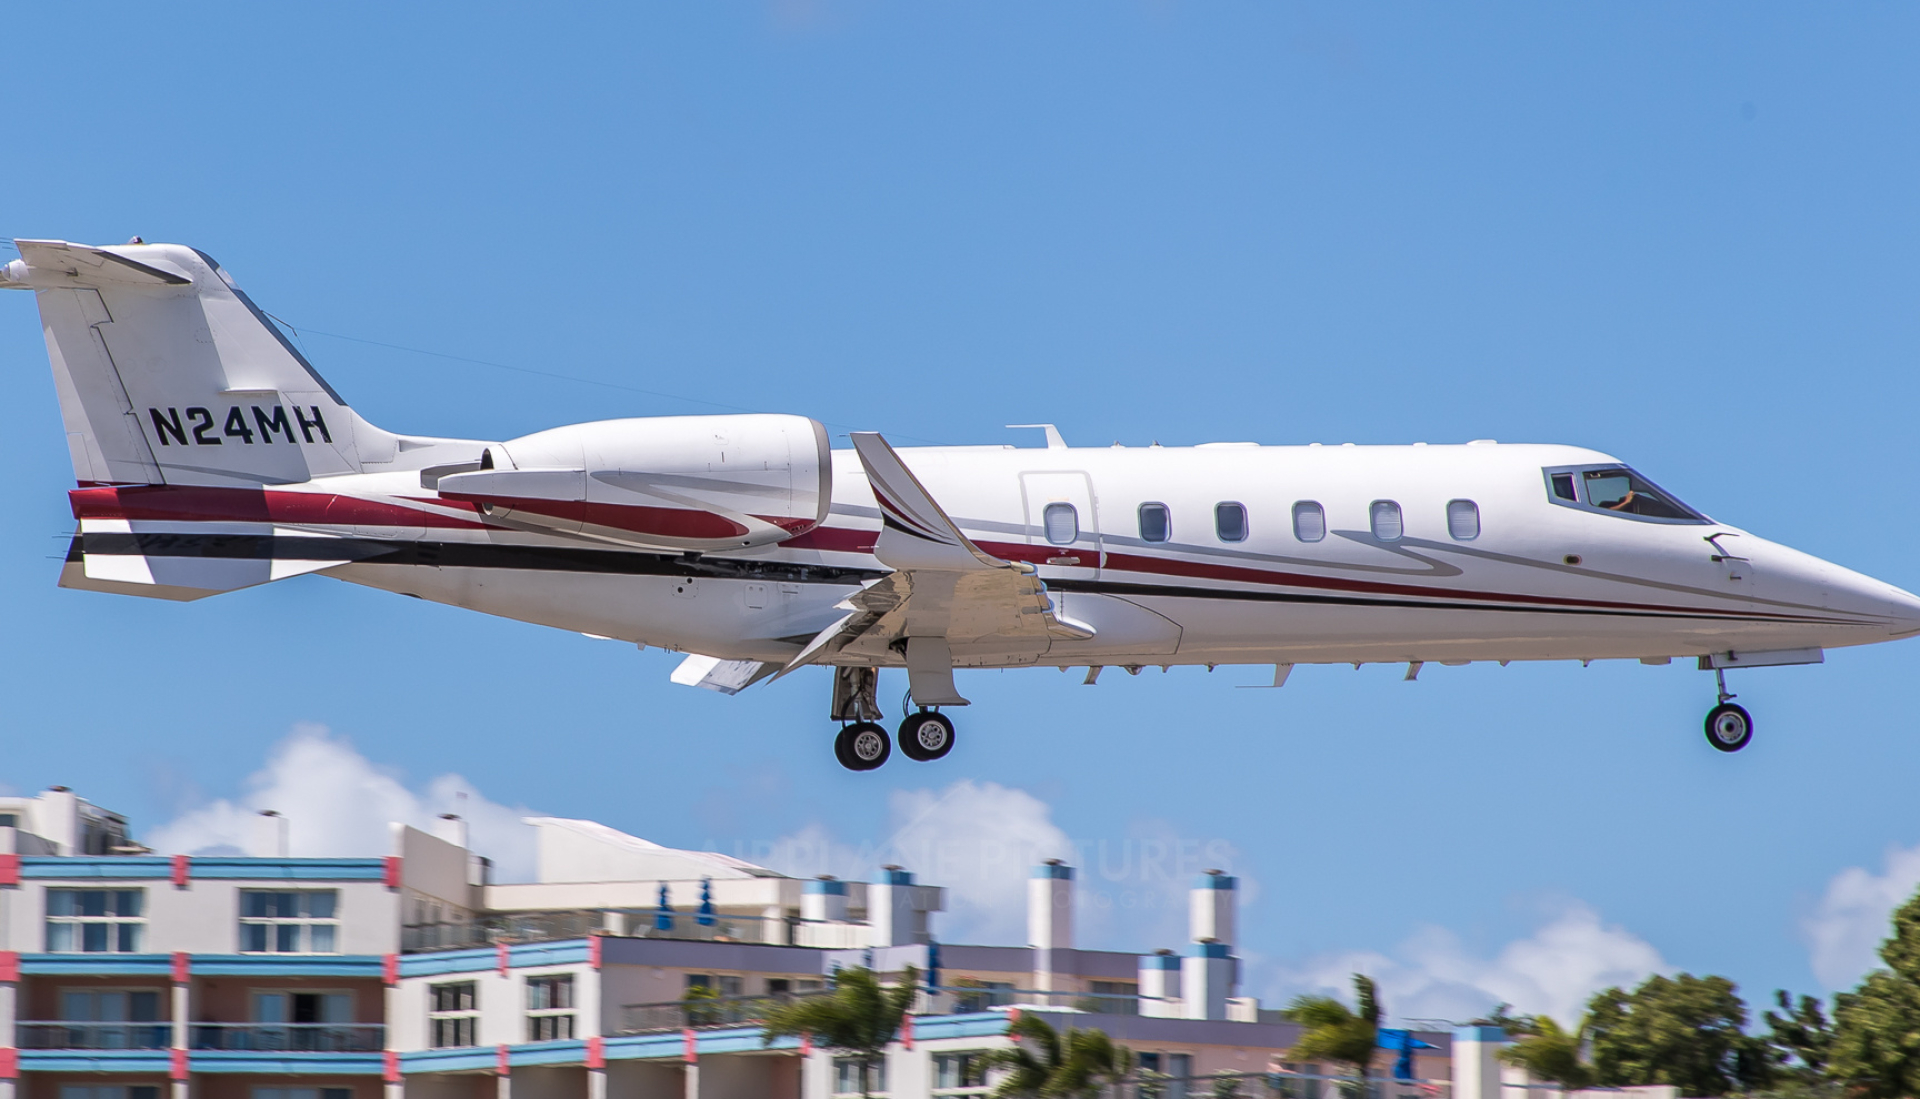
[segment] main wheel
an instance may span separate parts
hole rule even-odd
[[[1730,703],[1722,703],[1711,710],[1706,720],[1705,727],[1707,738],[1714,748],[1723,752],[1734,752],[1743,748],[1751,741],[1753,734],[1753,723],[1750,715],[1743,707]]]
[[[836,737],[834,747],[836,758],[847,769],[855,771],[868,771],[878,768],[887,761],[891,752],[891,743],[887,733],[880,725],[869,722],[857,722],[843,728]]]
[[[910,759],[923,762],[940,759],[952,750],[955,735],[952,722],[942,714],[930,710],[909,714],[898,727],[898,737],[901,750]]]

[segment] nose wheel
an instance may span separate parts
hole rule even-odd
[[[1731,701],[1735,696],[1726,690],[1724,670],[1715,668],[1718,689],[1718,704],[1707,715],[1705,726],[1706,736],[1712,747],[1722,752],[1736,752],[1747,746],[1753,735],[1753,720],[1747,710]]]

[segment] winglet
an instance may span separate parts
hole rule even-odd
[[[975,570],[985,568],[1018,569],[1013,563],[987,553],[967,539],[879,433],[855,432],[850,437],[867,473],[871,489],[882,514],[883,527],[874,555],[891,569]]]

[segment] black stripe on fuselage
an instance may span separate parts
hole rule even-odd
[[[79,549],[103,554],[354,562],[385,565],[723,579],[854,586],[889,575],[889,570],[684,555],[654,554],[631,550],[429,541],[396,542],[361,538],[144,532],[77,535],[68,557],[76,561]],[[1852,620],[1823,617],[1714,612],[1710,610],[1618,608],[1557,605],[1517,605],[1453,599],[1438,591],[1432,599],[1200,587],[1057,578],[1044,581],[1050,591],[1146,598],[1173,598],[1365,608],[1462,610],[1663,619],[1858,624]]]

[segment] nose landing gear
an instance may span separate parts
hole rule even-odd
[[[1715,668],[1718,691],[1718,704],[1707,715],[1705,726],[1706,736],[1712,747],[1723,752],[1736,752],[1748,745],[1753,737],[1753,722],[1749,713],[1742,707],[1730,701],[1736,696],[1727,691],[1723,669]]]

